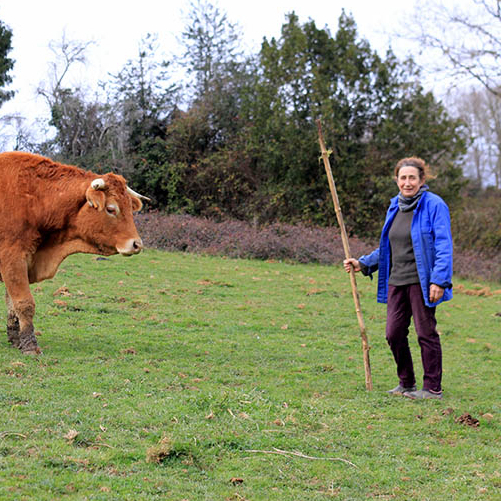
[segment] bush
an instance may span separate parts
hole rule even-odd
[[[456,274],[464,278],[472,280],[481,280],[501,282],[501,254],[486,254],[479,252],[472,251],[456,250],[454,256],[454,270]]]
[[[146,246],[172,251],[183,251],[240,258],[285,260],[303,263],[314,262],[324,264],[339,263],[345,256],[339,231],[335,228],[322,228],[303,225],[290,225],[279,223],[266,226],[257,226],[246,222],[233,220],[221,222],[217,222],[208,219],[184,215],[166,215],[158,213],[149,213],[136,215],[136,224]],[[350,244],[352,255],[358,256],[371,250],[373,246],[351,237]]]
[[[479,252],[488,256],[497,257],[501,252],[501,212],[499,208],[501,205],[501,190],[485,190],[480,196],[474,197],[465,197],[461,206],[452,213],[452,225],[453,233],[456,245],[462,250],[469,252]]]
[[[171,251],[179,251],[242,258],[270,260],[282,260],[301,263],[339,264],[344,258],[344,251],[339,230],[335,227],[325,228],[277,223],[266,226],[253,225],[246,222],[233,220],[218,222],[209,219],[183,215],[168,215],[153,212],[136,215],[136,224],[146,246]],[[492,280],[501,281],[501,255],[496,255],[488,257],[478,252],[466,252],[455,248],[454,272],[462,277],[474,280]],[[355,257],[368,253],[376,247],[376,243],[363,241],[355,237],[350,237],[350,253]]]

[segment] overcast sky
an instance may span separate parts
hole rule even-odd
[[[47,79],[49,64],[54,55],[48,47],[50,41],[60,41],[64,32],[67,40],[93,41],[97,43],[89,50],[85,78],[93,85],[99,80],[108,80],[108,74],[118,72],[128,60],[136,58],[140,40],[148,33],[158,34],[161,51],[167,57],[173,53],[179,53],[177,42],[185,24],[184,19],[190,8],[191,0],[170,1],[166,0],[0,0],[0,20],[13,31],[13,49],[9,56],[15,60],[12,89],[16,91],[16,97],[2,106],[0,115],[19,113],[27,118],[29,123],[46,110],[44,104],[36,95],[35,91],[40,82]],[[368,39],[372,47],[383,55],[390,43],[390,34],[396,22],[400,22],[404,14],[412,11],[416,0],[289,0],[254,0],[247,2],[236,0],[213,0],[212,4],[227,14],[229,21],[239,25],[248,49],[257,51],[263,38],[278,37],[287,13],[294,11],[302,23],[312,18],[319,29],[328,26],[335,34],[338,19],[342,9],[354,16],[360,36]],[[392,46],[396,53],[402,52],[398,42],[393,41]]]

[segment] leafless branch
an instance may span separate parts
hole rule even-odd
[[[275,448],[272,450],[247,450],[244,452],[253,453],[274,454],[289,457],[293,456],[298,457],[305,459],[312,460],[338,461],[343,462],[353,467],[358,468],[355,464],[345,459],[341,458],[323,457],[319,457],[309,456],[297,451],[287,451]]]
[[[1,433],[0,434],[0,438],[4,438],[7,436],[17,436],[25,439],[28,437],[25,435],[20,433],[14,432],[3,432]]]
[[[501,79],[501,2],[497,0],[477,0],[468,4],[459,4],[436,0],[422,0],[409,18],[405,18],[405,24],[394,34],[399,38],[418,44],[421,48],[420,63],[424,70],[434,74],[448,74],[451,78],[451,85],[455,85],[459,78],[476,81],[494,95],[500,98],[499,86]]]

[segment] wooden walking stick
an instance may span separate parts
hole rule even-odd
[[[323,137],[320,119],[317,121],[319,140],[323,160],[336,213],[338,223],[340,228],[343,246],[346,259],[351,258],[348,238],[343,218],[329,159],[329,154],[326,149]],[[369,352],[370,349],[360,305],[360,300],[356,281],[355,272],[351,265],[350,274],[350,278],[353,297],[358,321],[360,329],[360,334],[362,342],[366,389],[373,390]]]

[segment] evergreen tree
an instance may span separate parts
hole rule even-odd
[[[8,55],[12,49],[12,32],[4,23],[0,21],[0,106],[5,102],[11,99],[14,95],[14,91],[5,89],[5,87],[12,83],[12,76],[9,74],[14,66],[14,60],[8,57]]]
[[[256,155],[256,170],[260,183],[255,205],[264,218],[301,219],[324,223],[334,219],[322,165],[318,161],[319,153],[315,122],[321,118],[326,138],[333,148],[332,161],[347,222],[352,231],[376,233],[390,197],[395,192],[390,169],[401,156],[420,155],[430,161],[449,161],[457,157],[464,145],[460,137],[460,123],[450,119],[431,94],[423,94],[422,88],[415,82],[416,75],[398,63],[390,52],[384,61],[371,49],[366,40],[359,40],[354,20],[342,12],[337,33],[333,36],[325,29],[318,29],[312,20],[300,26],[297,16],[293,13],[288,15],[279,40],[264,41],[260,54],[260,77],[247,112],[252,125],[248,132]]]
[[[247,178],[246,155],[241,150],[239,139],[242,126],[240,112],[243,99],[253,82],[250,64],[239,50],[240,37],[237,27],[228,21],[227,16],[208,2],[200,1],[192,4],[182,36],[184,49],[183,66],[189,78],[185,90],[187,112],[178,112],[174,121],[168,126],[165,148],[174,160],[165,171],[169,188],[165,204],[171,210],[180,210],[217,217],[223,214],[244,218],[245,205],[252,193],[251,184]]]
[[[109,101],[115,117],[113,135],[119,156],[119,171],[140,191],[149,194],[157,203],[161,203],[165,195],[165,171],[169,162],[175,162],[164,145],[168,127],[177,110],[178,94],[178,86],[170,82],[169,67],[171,63],[164,61],[158,62],[157,58],[158,44],[155,36],[148,35],[141,41],[137,58],[127,62],[120,72],[112,77]]]

